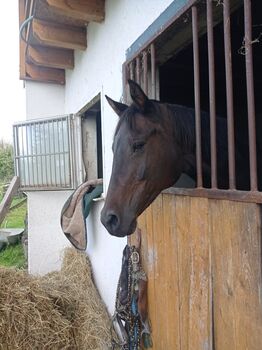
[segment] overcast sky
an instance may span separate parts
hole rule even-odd
[[[12,125],[15,121],[19,121],[25,119],[25,90],[23,87],[23,81],[19,81],[19,34],[18,11],[18,0],[9,0],[3,2],[0,14],[0,40],[1,44],[0,61],[0,110],[0,140],[3,139],[6,141],[12,142]]]

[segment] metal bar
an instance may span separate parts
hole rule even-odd
[[[31,183],[31,177],[29,163],[29,157],[28,159],[29,152],[28,137],[28,126],[25,127],[26,133],[26,147],[27,161],[28,177],[28,184],[30,187]]]
[[[150,46],[151,58],[151,95],[152,99],[156,99],[156,70],[155,53],[155,46],[153,42]]]
[[[69,154],[69,164],[70,174],[69,178],[70,182],[70,187],[74,186],[73,185],[73,182],[75,182],[74,174],[73,161],[73,153],[72,149],[73,143],[72,137],[73,131],[73,122],[71,116],[68,116],[67,119],[68,129],[67,127],[68,132],[68,136]]]
[[[23,174],[24,176],[23,181],[20,182],[24,182],[25,186],[26,184],[26,172],[25,159],[24,144],[24,134],[23,136],[24,132],[24,127],[21,127],[21,134],[22,148],[21,148],[23,159],[22,157],[23,161],[23,167],[22,165],[23,170]]]
[[[35,178],[34,163],[35,160],[33,152],[33,144],[32,129],[32,125],[27,125],[29,126],[30,134],[30,146],[32,158],[32,175],[33,185],[35,185]]]
[[[51,153],[46,152],[48,153],[38,153],[38,156],[42,156],[49,155],[47,156],[52,155],[58,155],[56,154],[60,155],[64,155],[63,154],[62,150],[61,152]],[[28,155],[24,156],[20,155],[22,156],[16,156],[14,157],[18,159],[21,158],[28,158],[35,157],[35,155]],[[64,152],[67,153],[69,152]]]
[[[128,65],[125,63],[123,63],[122,66],[122,76],[123,92],[123,100],[125,104],[127,101],[127,94],[128,96],[127,89],[127,80],[131,78],[130,77],[129,65]]]
[[[197,179],[197,187],[203,187],[202,170],[202,161],[201,138],[201,120],[200,97],[200,84],[199,61],[199,55],[198,32],[198,15],[196,6],[192,6],[192,23],[193,45],[193,49],[194,71],[194,88],[195,110],[195,121],[196,143],[196,157]]]
[[[57,153],[59,169],[58,174],[59,172],[59,186],[62,186],[62,181],[61,164],[60,147],[60,135],[59,126],[60,122],[58,119],[56,122],[57,136],[56,134],[57,141],[58,151]]]
[[[44,145],[44,150],[45,158],[44,156],[45,162],[45,167],[46,181],[46,185],[48,185],[48,170],[47,157],[48,155],[47,150],[46,137],[46,133],[45,128],[47,124],[46,123],[45,121],[43,124],[43,129]]]
[[[144,86],[143,86],[145,94],[147,95],[148,93],[148,64],[147,51],[145,51],[147,50],[143,51],[143,56],[142,60],[143,64],[143,82]]]
[[[248,122],[249,146],[250,170],[250,186],[252,191],[257,191],[257,175],[256,142],[255,112],[254,86],[253,71],[253,63],[252,40],[252,24],[251,1],[249,0],[244,0],[244,7],[245,29],[245,53],[246,73],[247,95]]]
[[[52,121],[52,126],[53,136],[52,134],[53,145],[54,153],[56,153],[55,140],[54,121]],[[55,182],[55,186],[57,186],[57,176],[56,161],[56,157],[54,154],[54,166]]]
[[[136,81],[139,85],[140,83],[140,59],[139,54],[136,58]]]
[[[47,123],[48,127],[48,141],[50,156],[50,183],[51,187],[53,184],[53,174],[54,172],[52,170],[52,158],[51,147],[51,143],[50,136],[51,138],[50,126],[50,122]]]
[[[40,167],[41,181],[41,185],[44,185],[43,167],[43,157],[42,153],[43,155],[42,145],[42,141],[41,126],[40,128],[41,123],[38,124],[38,128],[39,148],[40,152],[39,159],[40,159],[39,163]]]
[[[208,49],[208,58],[209,80],[209,97],[210,119],[210,135],[211,157],[211,188],[217,188],[217,160],[216,137],[216,112],[215,89],[215,71],[214,48],[213,25],[213,8],[212,6],[213,0],[207,0],[207,27]]]
[[[62,133],[61,131],[62,136],[62,140],[63,156],[63,167],[64,183],[65,187],[66,185],[66,172],[65,163],[66,165],[65,155],[66,151],[65,150],[65,146],[64,131],[64,122],[66,121],[62,120],[61,119]]]
[[[34,133],[35,149],[35,157],[36,165],[37,181],[37,185],[40,185],[39,177],[38,166],[38,161],[37,146],[36,131],[36,124],[34,124]]]
[[[16,149],[16,154],[20,154],[19,148],[18,137],[18,126],[14,126],[14,134]],[[21,167],[19,159],[17,159],[16,162],[16,175],[20,176],[21,172]]]
[[[229,180],[229,189],[236,189],[235,159],[235,146],[234,123],[234,119],[233,96],[233,87],[232,70],[231,47],[230,11],[230,4],[229,0],[224,0],[223,5],[224,42],[225,54],[226,83],[226,88],[227,110],[227,122],[228,144],[228,158]]]
[[[134,61],[131,61],[129,65],[130,75],[130,79],[133,80],[134,80]]]
[[[12,125],[17,126],[32,125],[39,124],[39,122],[45,122],[49,121],[50,122],[55,121],[62,118],[62,119],[66,119],[67,116],[65,115],[60,115],[62,116],[58,116],[50,118],[42,118],[31,120],[20,122],[15,123]]]

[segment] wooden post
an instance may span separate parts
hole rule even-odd
[[[0,205],[0,224],[1,224],[5,217],[8,211],[11,204],[13,198],[15,194],[16,194],[20,184],[19,177],[15,176],[14,176],[2,201]]]

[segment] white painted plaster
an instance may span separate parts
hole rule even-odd
[[[93,202],[93,207],[87,220],[88,242],[87,253],[91,261],[92,267],[93,269],[95,282],[102,298],[107,306],[110,313],[113,314],[115,301],[115,297],[118,279],[121,270],[122,256],[122,251],[126,243],[126,239],[121,239],[111,236],[104,228],[100,221],[100,212],[104,204],[104,201]]]
[[[61,115],[65,113],[65,99],[64,101],[65,94],[65,90],[64,86],[34,82],[32,81],[26,81],[26,119],[31,119],[51,117],[58,115]]]
[[[62,251],[66,247],[70,245],[70,244],[62,231],[60,225],[60,216],[61,210],[65,202],[72,192],[68,191],[37,191],[27,193],[28,203],[28,216],[29,220],[28,225],[28,243],[29,265],[29,272],[33,274],[44,274],[60,268],[61,264]]]

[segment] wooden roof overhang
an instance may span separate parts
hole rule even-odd
[[[87,47],[87,27],[89,22],[103,22],[105,14],[105,0],[19,0],[20,46],[20,79],[61,84],[65,84],[65,69],[74,69],[74,50],[85,50]]]

